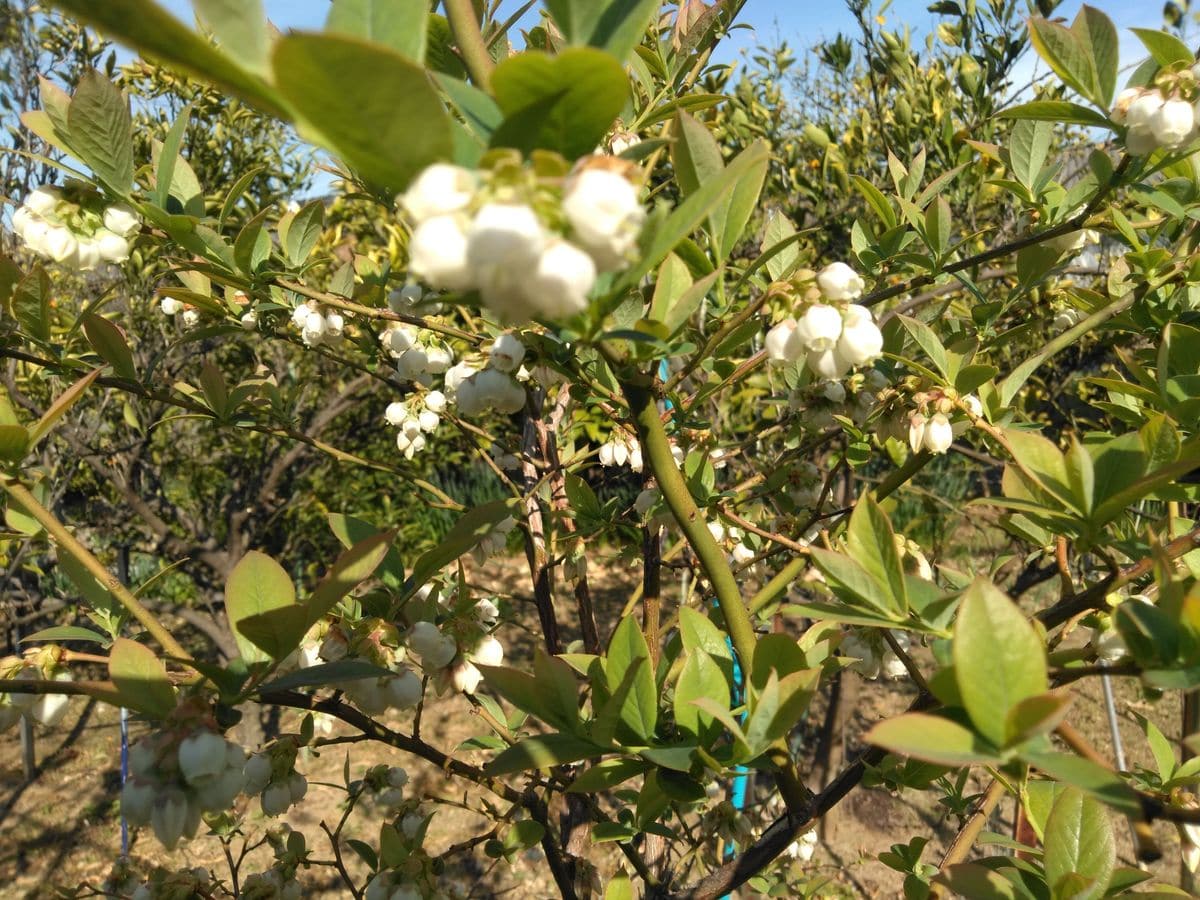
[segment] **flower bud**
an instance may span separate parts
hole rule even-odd
[[[927,426],[927,420],[925,416],[919,413],[915,413],[909,418],[908,441],[912,452],[918,452],[924,445]]]
[[[841,382],[831,381],[825,384],[822,390],[822,394],[824,398],[835,404],[844,402],[846,397],[846,391],[844,386]]]
[[[386,780],[389,786],[396,788],[402,788],[408,783],[409,779],[407,771],[400,767],[390,767],[387,771],[386,776]]]
[[[307,793],[308,785],[306,778],[298,773],[293,773],[286,781],[290,797],[291,804],[299,803]]]
[[[424,398],[424,404],[426,409],[434,413],[441,414],[445,410],[447,403],[445,395],[440,391],[435,390],[427,393]]]
[[[408,409],[405,403],[399,401],[395,401],[386,406],[384,420],[389,424],[395,427],[399,427],[403,421],[409,417]]]
[[[857,299],[862,293],[865,286],[863,279],[849,266],[842,262],[835,262],[826,266],[817,276],[817,282],[822,294],[826,299],[837,302]]]
[[[427,410],[422,410],[418,415],[419,426],[422,432],[431,433],[437,430],[440,422],[440,417],[434,412]]]

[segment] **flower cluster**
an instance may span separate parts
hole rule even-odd
[[[614,430],[607,441],[599,447],[598,459],[601,465],[605,467],[628,465],[633,472],[638,473],[643,472],[644,462],[640,442],[634,437],[626,434],[619,430]]]
[[[1125,144],[1129,153],[1136,155],[1147,155],[1158,149],[1175,149],[1191,142],[1200,132],[1200,116],[1197,112],[1200,101],[1195,105],[1177,93],[1165,94],[1156,87],[1148,88],[1127,88],[1117,96],[1111,115],[1112,120],[1117,124],[1126,126]]]
[[[851,303],[861,296],[864,286],[862,278],[844,263],[836,262],[825,267],[816,277],[820,300],[806,304],[799,316],[785,319],[770,330],[765,338],[765,348],[771,361],[777,363],[794,363],[803,359],[814,375],[825,380],[839,380],[853,368],[869,364],[880,356],[883,345],[883,337],[868,308]]]
[[[755,549],[745,542],[745,538],[741,530],[736,527],[726,527],[721,522],[711,521],[707,527],[716,542],[727,550],[730,563],[739,566],[749,563],[756,555]]]
[[[426,434],[432,434],[439,427],[441,415],[446,409],[447,399],[441,391],[433,390],[425,394],[420,401],[420,406],[400,401],[390,403],[385,412],[386,421],[398,429],[397,438],[397,446],[406,458],[411,460],[415,453],[422,451],[426,445]]]
[[[405,801],[403,789],[410,780],[407,771],[399,767],[391,767],[384,765],[377,765],[368,770],[364,775],[361,784],[361,788],[372,792],[377,802],[388,809],[395,809]]]
[[[344,332],[345,320],[341,313],[330,309],[323,309],[314,301],[310,300],[295,307],[291,319],[293,325],[300,331],[302,340],[306,346],[313,347],[324,344],[336,344]]]
[[[0,732],[12,727],[24,717],[48,727],[56,726],[64,717],[69,706],[69,695],[59,694],[12,693],[0,695]],[[0,660],[0,679],[71,681],[71,674],[64,668],[59,667],[55,652],[57,648],[47,647],[35,652],[34,658],[24,660],[18,657],[10,657]]]
[[[875,680],[882,676],[893,680],[905,677],[908,671],[902,662],[887,643],[874,629],[852,629],[847,631],[840,644],[841,655],[856,660],[848,667],[868,680]],[[902,649],[907,649],[909,642],[908,636],[904,632],[890,631],[891,635]]]
[[[503,553],[507,544],[508,536],[516,527],[516,521],[512,516],[508,516],[494,525],[478,542],[472,551],[473,557],[481,564],[489,558]]]
[[[156,836],[166,849],[172,850],[181,838],[195,836],[204,812],[218,813],[227,809],[241,791],[246,780],[243,770],[247,757],[243,748],[225,739],[203,724],[182,736],[174,731],[155,732],[144,737],[129,749],[130,776],[123,787],[121,804],[124,817],[134,826],[151,825]]]
[[[293,738],[284,738],[273,743],[270,747],[251,756],[244,764],[244,790],[247,795],[259,794],[262,813],[268,817],[276,817],[286,812],[289,807],[301,801],[307,792],[308,784],[306,778],[293,770],[298,749]]]
[[[888,379],[882,372],[874,368],[854,373],[840,381],[827,381],[798,386],[791,394],[788,400],[789,407],[802,413],[799,424],[808,431],[819,432],[837,425],[837,417],[847,418],[861,427],[868,420],[878,405],[880,391],[887,387]]]
[[[131,239],[141,227],[141,221],[134,210],[122,204],[105,206],[101,197],[93,192],[72,187],[68,191],[52,186],[41,186],[32,191],[13,214],[11,227],[28,249],[40,256],[82,271],[91,270],[103,262],[119,263],[128,259]]]
[[[465,628],[457,628],[458,636],[440,629],[435,623],[428,621],[415,622],[408,635],[408,647],[421,658],[422,667],[427,675],[433,676],[440,691],[451,688],[458,692],[473,694],[481,681],[482,674],[475,664],[498,667],[504,659],[503,646],[494,636],[469,623]],[[478,616],[481,625],[485,616]],[[494,607],[489,600],[488,605]]]
[[[645,215],[637,186],[622,173],[623,163],[592,157],[581,162],[558,186],[531,177],[519,165],[478,172],[447,164],[434,164],[423,171],[399,200],[414,226],[408,250],[411,273],[434,288],[458,291],[477,290],[484,304],[505,320],[522,322],[536,316],[559,319],[584,311],[598,272],[622,269],[634,249]]]
[[[955,437],[970,426],[965,418],[953,423],[951,419],[955,409],[954,400],[945,394],[938,396],[918,394],[915,398],[918,404],[917,409],[909,417],[907,439],[913,453],[923,449],[935,454],[943,454],[950,448]],[[981,402],[973,395],[965,395],[961,402],[973,416],[981,416],[983,411]]]
[[[433,384],[433,376],[445,374],[454,362],[454,356],[446,344],[435,338],[431,330],[417,329],[398,323],[390,323],[380,336],[381,344],[387,353],[394,358],[398,375],[403,379],[428,387]]]
[[[501,334],[488,349],[486,366],[480,369],[463,362],[447,371],[445,381],[447,393],[451,395],[462,414],[468,416],[477,416],[491,409],[506,415],[514,414],[525,408],[526,392],[519,380],[529,377],[521,363],[525,356],[525,347],[514,334]]]
[[[366,619],[354,626],[330,625],[325,633],[318,652],[319,658],[329,663],[348,658],[362,659],[395,674],[349,680],[338,685],[358,708],[369,715],[378,715],[389,709],[408,709],[417,705],[423,694],[422,682],[404,663],[407,653],[400,644],[398,630],[391,624],[379,619]]]

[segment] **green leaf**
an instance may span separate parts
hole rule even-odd
[[[387,47],[337,35],[292,33],[278,40],[271,60],[278,89],[298,115],[298,128],[307,137],[339,154],[365,181],[392,194],[403,189],[415,174],[431,163],[448,158],[453,150],[450,120],[425,70]]]
[[[265,220],[270,211],[265,209],[253,217],[240,231],[235,240],[233,254],[239,270],[252,277],[269,257],[272,246],[270,236],[265,227]]]
[[[264,684],[257,689],[260,694],[291,690],[301,687],[331,687],[343,682],[396,675],[395,672],[370,663],[364,659],[348,658],[329,663],[324,663],[298,670]]]
[[[1013,175],[1020,183],[1031,189],[1035,184],[1044,165],[1051,145],[1052,129],[1047,122],[1022,119],[1013,126],[1008,149],[1010,168]]]
[[[1047,692],[1049,686],[1044,646],[1034,626],[1029,623],[1016,605],[988,581],[978,578],[963,595],[955,622],[953,652],[956,682],[972,723],[987,740],[997,746],[1004,746],[1009,738],[1007,722],[1009,713],[1021,700]]]
[[[1164,31],[1160,30],[1141,28],[1131,28],[1146,48],[1156,63],[1161,67],[1179,63],[1192,64],[1194,57],[1192,50],[1180,39]]]
[[[570,666],[562,660],[549,655],[539,648],[535,651],[534,664],[534,674],[543,707],[547,714],[547,720],[558,725],[568,731],[574,732],[578,730],[579,720],[579,702],[578,683]]]
[[[307,617],[311,626],[334,608],[338,602],[364,581],[373,575],[391,549],[396,531],[390,531],[375,534],[362,540],[343,552],[313,591],[307,602]]]
[[[642,774],[649,768],[649,763],[635,758],[615,758],[601,761],[592,766],[579,775],[566,790],[572,793],[592,793],[609,790],[629,779]]]
[[[623,62],[638,44],[661,6],[661,0],[546,0],[545,5],[569,44],[590,46],[604,49]]]
[[[762,254],[767,254],[780,245],[790,241],[784,249],[778,252],[766,261],[765,268],[772,281],[778,280],[791,272],[799,261],[800,252],[794,241],[794,237],[797,233],[796,227],[784,213],[777,209],[771,209],[767,214],[767,219],[762,242]]]
[[[163,718],[174,709],[176,703],[175,690],[170,682],[164,665],[150,648],[129,639],[118,637],[113,643],[109,658],[109,676],[122,696],[124,705],[157,718]]]
[[[1044,840],[1046,880],[1055,897],[1069,897],[1073,900],[1094,900],[1103,896],[1114,871],[1116,859],[1115,839],[1108,814],[1102,805],[1076,788],[1066,788],[1057,798],[1047,821]],[[1088,889],[1080,892],[1061,892],[1059,887],[1070,874],[1081,875],[1089,881]]]
[[[692,701],[704,697],[711,698],[713,702],[728,708],[731,702],[729,684],[720,668],[709,655],[701,650],[685,653],[685,661],[675,686],[674,701],[675,724],[681,731],[710,745],[719,736],[721,728],[711,715],[694,705]]]
[[[112,366],[114,373],[123,378],[136,381],[137,375],[132,354],[121,329],[109,320],[92,313],[86,313],[81,317],[85,335],[90,345],[104,360]]]
[[[1097,102],[1098,92],[1093,64],[1076,34],[1065,26],[1040,17],[1032,17],[1029,23],[1029,31],[1031,42],[1040,56],[1063,81],[1085,98]]]
[[[506,117],[491,137],[491,147],[513,147],[527,154],[537,149],[556,151],[571,160],[591,153],[613,124],[629,97],[629,82],[625,71],[612,56],[593,48],[572,48],[554,56],[537,51],[526,51],[502,61],[492,73],[492,88],[497,102]]]
[[[266,75],[269,49],[268,25],[262,0],[193,0],[196,14],[211,31],[222,51],[228,56],[239,61],[247,69],[259,75]]]
[[[417,63],[424,61],[429,17],[429,0],[333,0],[325,25],[326,31],[336,32],[382,44]]]
[[[305,610],[296,603],[295,589],[291,579],[283,568],[269,556],[258,551],[250,551],[236,565],[227,579],[225,591],[226,612],[242,657],[247,663],[283,658],[297,645],[305,629],[301,628],[299,634],[280,634],[271,647],[264,647],[242,631],[242,623],[249,618],[289,609]],[[288,624],[294,629],[294,621]]]
[[[938,764],[955,767],[993,764],[1000,761],[996,751],[984,743],[970,730],[948,719],[923,713],[907,713],[878,723],[863,737],[867,742],[883,747],[892,752]]]
[[[1041,100],[1029,102],[1005,109],[997,114],[1002,117],[1014,119],[1026,119],[1069,124],[1077,124],[1114,130],[1114,125],[1106,116],[1087,107],[1068,101]]]
[[[125,196],[133,185],[134,169],[132,145],[132,123],[128,100],[116,86],[96,70],[88,70],[81,79],[68,107],[68,122],[72,149],[106,186],[118,196]]]
[[[650,238],[639,259],[621,279],[621,285],[633,285],[662,261],[685,238],[692,234],[735,187],[745,174],[756,171],[768,154],[765,142],[756,141],[730,162],[720,174],[703,185],[675,209],[661,224]]]
[[[80,378],[58,397],[29,430],[29,449],[33,448],[52,431],[56,424],[83,396],[86,391],[101,373],[103,369],[97,368]]]
[[[894,531],[887,516],[872,495],[868,493],[861,497],[851,514],[846,536],[848,553],[850,557],[864,567],[883,589],[883,596],[891,600],[886,610],[901,618],[908,613],[907,593],[903,567],[896,548]]]
[[[318,199],[307,204],[297,212],[289,224],[284,242],[287,258],[292,265],[299,266],[305,262],[321,236],[324,217],[324,203]]]
[[[610,692],[615,694],[628,672],[637,667],[629,693],[619,713],[619,720],[641,739],[648,740],[652,737],[657,723],[658,705],[658,696],[650,660],[650,652],[635,616],[625,616],[616,628],[610,641],[605,662],[606,679]]]
[[[175,190],[176,186],[175,171],[177,163],[181,160],[180,150],[192,110],[192,104],[188,103],[177,116],[164,142],[158,146],[158,157],[155,169],[155,201],[160,208],[169,212],[169,200],[173,195],[179,199],[186,213],[204,216],[204,202],[202,192],[199,192],[199,209],[187,209],[188,204],[194,197],[190,195],[181,197]]]
[[[878,612],[888,622],[898,622],[897,607],[897,598],[866,569],[863,564],[848,556],[819,548],[811,548],[809,557],[825,577],[833,593],[844,602],[861,610],[865,607]]]
[[[348,549],[374,535],[381,533],[380,529],[361,519],[340,513],[330,513],[327,518],[331,530],[343,547]],[[403,582],[404,578],[403,560],[393,545],[388,551],[380,568],[381,576],[398,584]]]
[[[1098,800],[1124,813],[1139,816],[1143,814],[1139,796],[1118,774],[1098,764],[1070,753],[1052,752],[1023,752],[1022,758],[1054,780],[1079,788]]]
[[[52,5],[85,23],[165,64],[177,66],[189,73],[240,96],[272,115],[285,116],[283,102],[270,86],[212,47],[208,41],[173,17],[153,0],[106,0],[100,4],[92,0],[53,0]]]
[[[52,287],[48,276],[42,267],[38,265],[22,278],[16,286],[12,296],[12,304],[14,315],[22,328],[32,337],[44,342],[49,341],[51,336],[50,305],[52,294]]]
[[[1149,718],[1137,713],[1133,713],[1145,735],[1155,761],[1160,780],[1165,783],[1174,776],[1176,768],[1175,754],[1172,745],[1159,728]]]
[[[898,317],[905,328],[933,363],[939,373],[950,382],[954,377],[947,352],[934,331],[926,324],[917,319],[902,315]]]
[[[532,771],[599,756],[603,751],[591,743],[571,735],[556,733],[526,738],[501,753],[485,766],[485,772],[493,776]]]
[[[58,565],[78,591],[87,605],[96,611],[117,614],[122,609],[104,584],[72,556],[65,552],[58,552]]]
[[[77,626],[56,626],[41,630],[21,638],[19,642],[44,641],[60,642],[67,641],[84,641],[108,645],[111,639],[90,629]]]
[[[1097,92],[1093,99],[1105,110],[1111,106],[1115,92],[1119,60],[1119,38],[1116,28],[1108,17],[1098,9],[1084,4],[1070,27],[1085,55],[1090,59]]]
[[[1003,874],[980,863],[961,863],[950,866],[936,876],[933,880],[948,887],[955,895],[976,900],[1021,900],[1033,895],[1022,889]]]

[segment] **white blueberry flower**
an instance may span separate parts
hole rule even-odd
[[[523,204],[489,203],[480,209],[472,221],[467,233],[467,259],[484,303],[506,318],[517,320],[528,318],[529,301],[526,296],[526,286],[547,241],[546,233],[533,209]]]
[[[427,372],[428,358],[424,350],[419,347],[414,347],[401,353],[396,360],[396,369],[401,378],[408,379],[414,379]]]
[[[961,398],[964,405],[972,415],[979,417],[983,415],[983,407],[979,398],[973,394],[967,394]]]
[[[442,215],[424,220],[412,233],[409,244],[409,267],[413,275],[438,288],[461,291],[470,289],[473,284],[472,269],[468,262],[468,241],[464,222],[456,215]]]
[[[638,188],[621,175],[609,170],[591,167],[579,172],[569,179],[564,193],[563,211],[572,228],[575,239],[593,259],[600,270],[608,271],[622,266],[634,248],[646,214],[638,195]]]
[[[849,372],[851,364],[840,352],[836,346],[827,349],[810,351],[807,356],[806,361],[808,367],[814,374],[823,379],[830,380],[836,380],[841,378]]]
[[[1144,126],[1149,127],[1164,102],[1164,98],[1157,90],[1141,91],[1138,96],[1132,99],[1126,107],[1125,122],[1131,128]]]
[[[1164,101],[1158,108],[1150,119],[1149,125],[1158,144],[1163,147],[1173,149],[1184,143],[1192,133],[1195,125],[1195,119],[1192,107],[1187,101],[1177,98],[1172,98]]]
[[[419,621],[412,626],[408,636],[408,647],[420,657],[425,668],[442,668],[449,664],[457,653],[457,645],[454,637],[442,633],[433,622]]]
[[[267,754],[259,753],[251,756],[246,762],[243,769],[244,783],[244,789],[249,794],[257,794],[262,792],[270,782],[272,777],[272,762]]]
[[[592,257],[569,242],[560,240],[550,243],[538,258],[528,289],[529,298],[537,311],[552,319],[564,318],[579,313],[586,308],[589,294],[596,281],[597,271]]]
[[[180,771],[188,784],[195,785],[220,775],[226,767],[226,742],[222,737],[211,731],[201,730],[190,735],[180,742],[178,749],[178,758]]]
[[[1123,90],[1118,94],[1114,102],[1110,116],[1113,122],[1119,125],[1126,124],[1128,110],[1131,105],[1142,93],[1141,88],[1131,87]]]
[[[424,292],[421,286],[416,284],[407,284],[402,287],[389,293],[388,298],[389,309],[398,314],[410,313],[420,302],[424,296]]]
[[[764,341],[765,348],[771,361],[777,363],[792,363],[799,359],[804,353],[804,347],[799,334],[796,319],[788,317],[768,331]]]
[[[917,452],[924,446],[928,420],[925,416],[919,413],[915,413],[909,418],[908,441],[911,449],[914,453]]]
[[[128,238],[141,228],[141,219],[133,209],[123,204],[117,204],[106,209],[103,216],[104,226],[107,230],[123,238]]]
[[[128,259],[130,248],[128,240],[124,237],[109,230],[101,229],[93,237],[96,251],[101,258],[112,263],[121,263]]]
[[[49,258],[59,263],[69,263],[77,259],[79,244],[74,234],[64,226],[51,226],[47,232],[42,244],[43,251]]]
[[[502,414],[515,414],[524,408],[526,400],[525,389],[510,376],[493,368],[488,368],[476,374],[474,381],[480,400]]]
[[[400,199],[401,204],[408,214],[420,224],[435,217],[448,215],[464,209],[472,203],[477,187],[476,173],[461,167],[444,163],[436,163],[429,166],[420,173]]]
[[[399,709],[408,709],[414,707],[419,703],[423,693],[421,679],[408,669],[404,669],[401,673],[389,679],[386,690],[389,706]]]
[[[845,311],[843,322],[843,330],[837,344],[837,350],[841,356],[855,366],[863,366],[875,360],[880,356],[883,346],[883,335],[874,322],[870,310],[865,307],[851,304]]]
[[[954,436],[951,424],[947,416],[941,413],[935,413],[927,422],[924,429],[923,442],[924,448],[935,454],[945,453],[952,445]]]
[[[343,315],[337,312],[329,312],[324,316],[325,322],[325,328],[328,333],[335,336],[339,336],[343,333],[345,323]]]
[[[863,292],[865,285],[863,279],[849,266],[842,262],[835,262],[826,266],[817,276],[818,286],[822,294],[826,299],[837,302],[857,299]]]
[[[460,660],[453,665],[450,674],[450,682],[455,691],[473,695],[482,679],[482,674],[472,662],[465,660]]]
[[[150,822],[156,836],[166,850],[173,850],[185,831],[189,814],[187,798],[183,791],[175,787],[168,787],[160,792],[153,806]]]
[[[796,335],[802,346],[808,351],[823,351],[833,348],[836,344],[843,328],[842,316],[835,307],[822,304],[812,304],[797,323]]]
[[[257,314],[252,310],[243,314],[240,319],[241,328],[246,331],[255,331],[258,326],[258,321]]]
[[[158,791],[150,784],[139,779],[131,779],[126,781],[122,789],[121,800],[121,811],[130,824],[136,827],[149,824]]]
[[[445,411],[447,404],[447,400],[444,393],[434,389],[426,394],[423,401],[426,409],[434,413],[440,414]]]
[[[260,803],[263,814],[268,817],[276,817],[284,813],[292,803],[290,786],[286,780],[271,782],[261,793]]]
[[[822,394],[824,398],[833,403],[838,404],[844,402],[846,398],[846,391],[844,386],[841,382],[831,381],[824,384],[822,388]]]
[[[503,662],[504,652],[502,644],[493,635],[486,635],[479,643],[470,654],[472,660],[480,664],[490,666],[499,666]]]
[[[35,215],[44,217],[54,213],[62,199],[61,190],[51,185],[43,185],[36,188],[26,196],[23,205]]]
[[[488,627],[492,627],[498,622],[500,613],[499,607],[491,600],[486,598],[478,601],[474,607],[474,614],[480,623]]]
[[[421,410],[418,415],[418,420],[421,431],[428,433],[436,431],[440,423],[440,418],[437,413],[427,410]]]
[[[183,326],[188,329],[194,328],[200,322],[200,313],[198,309],[194,307],[186,307],[182,312],[180,317],[182,321]]]
[[[494,341],[488,351],[491,366],[503,372],[510,373],[517,369],[524,357],[526,352],[524,344],[512,333],[506,333],[498,336]]]
[[[426,371],[431,374],[444,374],[453,364],[454,360],[453,355],[449,349],[443,345],[435,344],[426,347]]]

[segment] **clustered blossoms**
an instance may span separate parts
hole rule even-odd
[[[342,336],[345,328],[345,320],[341,313],[331,309],[322,309],[316,302],[311,300],[294,308],[291,319],[293,325],[300,331],[302,340],[306,346],[313,347],[324,344],[336,344]]]
[[[788,317],[772,328],[765,337],[765,348],[771,361],[777,363],[794,363],[803,359],[812,373],[819,378],[832,381],[843,378],[853,367],[867,366],[881,355],[884,339],[868,308],[850,302],[861,297],[864,286],[862,278],[844,263],[836,262],[825,267],[817,276],[819,299],[805,304],[797,317]]]
[[[263,814],[268,817],[276,817],[286,812],[289,807],[301,801],[307,792],[308,784],[306,778],[294,770],[298,747],[293,738],[282,738],[249,758],[244,765],[244,790],[247,795],[260,795],[260,803]]]
[[[953,399],[944,393],[916,394],[917,409],[909,417],[907,439],[913,453],[923,449],[935,454],[943,454],[949,450],[956,435],[967,429],[970,423],[964,419],[952,423],[955,404]],[[980,401],[973,394],[962,397],[962,403],[973,416],[981,416],[983,411]]]
[[[519,322],[539,316],[558,320],[584,311],[599,272],[618,270],[628,264],[646,215],[636,186],[625,174],[628,164],[593,156],[582,161],[560,183],[535,178],[517,164],[499,165],[491,171],[473,171],[449,164],[435,164],[422,171],[399,201],[414,226],[408,250],[410,271],[433,288],[456,291],[477,290],[484,304],[504,320]]]
[[[506,416],[522,411],[526,402],[526,392],[520,381],[528,378],[528,373],[521,364],[526,352],[524,345],[514,334],[500,334],[488,349],[486,366],[480,369],[463,362],[453,367],[446,374],[446,390],[453,398],[460,412],[467,416],[477,416],[491,409]]]
[[[371,791],[379,804],[390,810],[400,807],[405,801],[403,789],[408,783],[409,779],[407,771],[400,767],[389,767],[385,765],[377,765],[368,770],[364,775],[361,784],[361,789]]]
[[[129,754],[130,776],[122,790],[122,812],[132,826],[151,825],[156,836],[167,850],[173,849],[181,838],[195,837],[204,812],[218,813],[228,809],[242,789],[246,779],[242,769],[246,764],[246,754],[242,747],[226,740],[206,725],[202,724],[183,734],[172,730],[151,733],[132,745]]]
[[[721,522],[710,521],[707,526],[710,533],[718,544],[727,551],[729,563],[739,566],[749,563],[756,555],[756,551],[746,543],[741,529],[734,527],[726,527]]]
[[[441,391],[433,390],[420,397],[419,405],[398,401],[389,404],[385,412],[386,421],[397,428],[397,446],[406,458],[411,460],[415,453],[422,451],[426,445],[426,434],[432,434],[440,426],[441,414],[445,410],[447,402],[445,395]]]
[[[65,715],[69,705],[69,696],[61,694],[12,693],[0,695],[0,732],[15,726],[24,717],[48,727],[56,726]],[[48,646],[33,652],[28,659],[9,657],[0,660],[0,679],[72,681],[70,673],[60,665],[61,650],[56,647]]]
[[[865,371],[856,372],[840,381],[828,381],[813,383],[797,387],[789,396],[788,404],[792,409],[804,412],[800,422],[804,428],[811,431],[822,431],[837,424],[836,417],[844,417],[861,426],[870,418],[879,401],[879,393],[889,385],[887,375],[874,368]]]
[[[840,644],[841,655],[856,660],[848,667],[868,680],[878,679],[881,675],[893,680],[905,677],[907,671],[904,665],[884,639],[872,629],[855,629],[847,631]],[[905,632],[889,631],[891,635],[902,649],[907,649],[909,641]]]
[[[327,663],[349,658],[364,660],[382,669],[389,670],[395,674],[349,680],[337,685],[358,708],[369,715],[378,715],[389,709],[408,709],[417,705],[423,694],[421,680],[404,664],[407,655],[404,647],[400,645],[399,633],[395,626],[380,619],[366,619],[352,626],[344,624],[328,625],[320,641],[317,657]]]
[[[1194,104],[1175,91],[1165,92],[1158,87],[1140,88],[1132,87],[1124,90],[1117,97],[1110,117],[1115,123],[1126,126],[1125,144],[1129,153],[1136,155],[1147,155],[1158,149],[1176,149],[1189,143],[1200,134],[1200,98]]]
[[[397,373],[403,379],[427,387],[433,385],[433,376],[445,374],[454,363],[454,357],[447,345],[436,338],[431,330],[417,329],[398,323],[390,323],[380,336],[380,341],[385,351],[395,359]]]
[[[52,186],[41,186],[32,191],[12,216],[12,229],[30,250],[40,256],[81,271],[91,270],[103,262],[119,263],[128,259],[131,239],[141,227],[140,219],[134,210],[123,204],[105,206],[100,195],[88,189],[72,185],[66,190]]]
[[[492,612],[496,608],[489,600],[479,601],[476,609],[475,622],[452,620],[448,631],[442,631],[435,622],[421,621],[414,623],[408,634],[408,647],[421,658],[422,667],[426,674],[434,678],[434,684],[441,693],[449,689],[473,695],[483,677],[476,665],[499,666],[503,662],[504,650],[498,639],[488,632],[488,621],[495,622]]]
[[[640,442],[634,437],[626,434],[619,430],[614,430],[607,441],[599,447],[598,460],[602,466],[607,467],[628,465],[633,472],[638,473],[643,472],[644,462]]]

